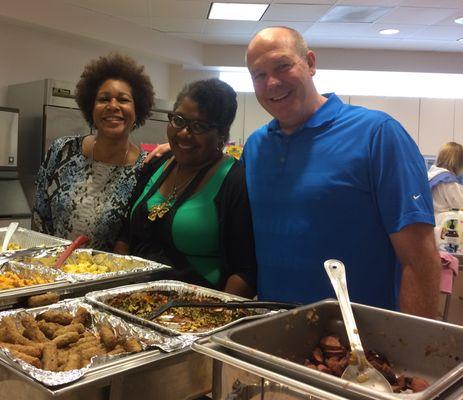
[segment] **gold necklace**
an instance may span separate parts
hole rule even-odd
[[[150,221],[154,221],[159,218],[160,219],[164,217],[168,213],[175,202],[180,191],[179,190],[187,187],[193,180],[197,175],[197,173],[192,176],[188,181],[186,181],[180,185],[177,185],[177,177],[179,168],[178,165],[175,172],[174,183],[173,187],[171,191],[164,202],[157,204],[153,205],[149,210],[148,214],[148,218]]]
[[[127,163],[127,158],[130,148],[130,141],[128,141],[127,149],[126,149],[124,157],[123,164],[121,165],[125,166]],[[96,143],[97,143],[97,139],[95,136],[95,139],[92,145],[91,154],[92,164],[95,160],[94,154]]]

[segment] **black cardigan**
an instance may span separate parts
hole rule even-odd
[[[256,289],[256,278],[257,270],[251,214],[246,186],[244,166],[239,162],[235,161],[225,178],[214,200],[218,213],[221,271],[219,283],[215,288],[222,290],[229,276],[236,274],[246,281],[252,288]],[[129,214],[118,238],[129,245],[129,253],[138,256],[173,266],[175,271],[165,272],[163,278],[177,279],[205,286],[213,286],[194,270],[183,253],[176,248],[173,242],[171,227],[176,208],[167,213],[162,219],[152,222],[147,219],[148,212],[145,200],[140,202],[135,209],[131,218],[133,205],[140,196],[151,177],[164,163],[172,154],[167,154],[161,158],[156,158],[145,164],[139,174],[137,185],[134,191],[129,209]],[[178,208],[185,199],[181,196],[174,205]],[[161,185],[163,179],[158,179],[157,188]]]

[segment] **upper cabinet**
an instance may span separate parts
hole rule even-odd
[[[415,98],[387,97],[369,96],[350,96],[350,104],[362,106],[371,109],[383,111],[390,115],[402,124],[407,131],[418,144],[419,140],[418,141],[419,132],[420,100],[421,99]]]
[[[419,146],[422,154],[427,155],[437,155],[439,149],[445,142],[453,141],[454,133],[455,111],[455,100],[443,99],[420,99],[420,106],[419,131]]]

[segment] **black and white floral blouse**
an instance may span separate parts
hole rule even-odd
[[[53,142],[39,171],[36,183],[37,187],[33,213],[34,223],[37,230],[55,236],[71,240],[82,234],[87,236],[91,239],[87,246],[96,249],[110,251],[113,247],[120,230],[122,223],[128,212],[128,204],[133,190],[136,184],[137,173],[140,169],[146,153],[141,153],[133,166],[118,166],[92,160],[83,155],[82,150],[83,136],[58,138]]]

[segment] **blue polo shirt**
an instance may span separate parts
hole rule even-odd
[[[286,135],[280,130],[278,121],[274,120],[254,132],[247,141],[243,152],[248,190],[252,210],[258,266],[258,299],[289,301],[307,303],[335,296],[323,266],[324,260],[334,258],[345,262],[351,301],[392,309],[397,308],[401,271],[388,235],[399,231],[408,224],[420,222],[434,225],[433,205],[424,161],[414,141],[397,121],[385,113],[345,104],[334,94],[328,94],[328,99],[307,122],[290,135]]]

